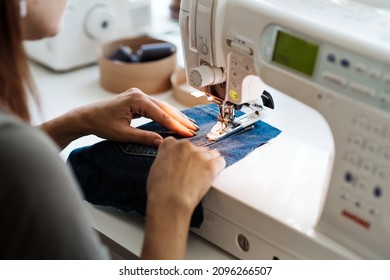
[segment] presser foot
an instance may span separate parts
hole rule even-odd
[[[233,134],[235,134],[247,129],[248,128],[253,128],[253,124],[261,119],[260,111],[252,111],[241,116],[235,119],[234,123],[229,123],[227,124],[223,122],[219,121],[215,124],[211,130],[207,135],[207,138],[212,141],[217,141],[227,137]]]

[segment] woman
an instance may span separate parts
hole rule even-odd
[[[37,39],[54,35],[58,32],[63,11],[66,5],[66,0],[9,0],[0,2],[0,181],[0,216],[2,227],[0,234],[0,258],[7,259],[95,259],[107,258],[108,254],[89,225],[85,215],[77,185],[69,170],[58,156],[58,147],[62,148],[79,137],[90,134],[117,141],[130,141],[159,147],[158,155],[150,171],[147,184],[148,202],[145,237],[141,257],[147,259],[165,259],[184,258],[190,218],[193,210],[209,188],[219,171],[225,167],[225,161],[217,152],[196,147],[187,141],[179,142],[172,138],[162,139],[160,135],[136,129],[129,125],[132,119],[141,116],[148,117],[183,136],[192,136],[198,127],[175,109],[146,95],[137,89],[131,89],[110,100],[79,108],[35,128],[30,126],[26,91],[34,94],[34,88],[30,78],[22,43],[23,39]]]

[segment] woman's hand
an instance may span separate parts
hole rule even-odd
[[[161,101],[147,95],[138,89],[133,88],[111,99],[74,109],[67,114],[46,123],[41,126],[62,148],[68,145],[72,141],[82,136],[93,134],[102,138],[115,141],[128,142],[134,142],[151,146],[157,146],[162,142],[162,138],[158,133],[141,130],[130,126],[132,119],[143,116],[151,119],[184,137],[190,137],[196,135],[195,131],[199,128],[178,110]]]
[[[216,151],[201,147],[197,147],[186,140],[180,141],[170,137],[163,141],[159,148],[157,157],[150,171],[147,184],[148,201],[147,212],[147,224],[142,255],[142,258],[155,259],[169,259],[184,258],[188,233],[189,224],[193,210],[209,189],[218,173],[225,167],[225,161]]]
[[[185,141],[179,141],[169,136],[160,146],[157,157],[150,170],[147,183],[148,201],[157,204],[162,202],[163,205],[170,204],[176,209],[192,212],[196,206],[209,189],[213,181],[217,175],[225,166],[225,161],[216,150],[210,150],[204,147],[197,147],[187,140]]]

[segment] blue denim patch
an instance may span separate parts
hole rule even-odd
[[[69,156],[68,161],[73,169],[87,200],[93,204],[112,207],[127,212],[136,212],[144,217],[146,213],[146,180],[151,166],[157,153],[157,149],[155,148],[133,143],[120,143],[109,141],[103,141],[94,145],[74,150]],[[205,136],[216,122],[219,111],[215,104],[196,106],[182,112],[189,117],[195,120],[200,128],[195,136],[188,139],[197,146],[207,146],[211,149],[218,150],[225,159],[228,167],[242,158],[249,153],[278,135],[281,131],[261,121],[254,124],[253,128],[244,132],[235,134],[216,142],[208,140]],[[156,123],[152,122],[138,128],[157,132],[164,137],[173,136],[179,139],[182,138]],[[201,202],[194,211],[191,222],[191,227],[200,227],[203,220]]]

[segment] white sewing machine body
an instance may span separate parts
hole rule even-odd
[[[44,39],[37,41],[30,41],[25,43],[26,51],[30,58],[42,64],[55,71],[66,71],[91,64],[96,62],[98,49],[99,45],[103,42],[124,37],[130,37],[145,33],[147,32],[151,25],[151,5],[150,0],[70,0],[64,15],[64,23],[63,28],[59,34],[52,38]]]
[[[320,259],[361,258],[390,259],[390,184],[390,12],[349,1],[305,0],[186,0],[181,3],[180,19],[187,74],[193,69],[203,65],[222,70],[225,76],[226,101],[240,100],[240,94],[245,95],[244,79],[248,76],[258,76],[266,84],[312,107],[324,117],[333,135],[334,147],[330,152],[303,142],[283,133],[242,160],[222,172],[204,201],[205,221],[197,233],[239,258],[289,258]],[[279,105],[275,102],[275,114]]]

